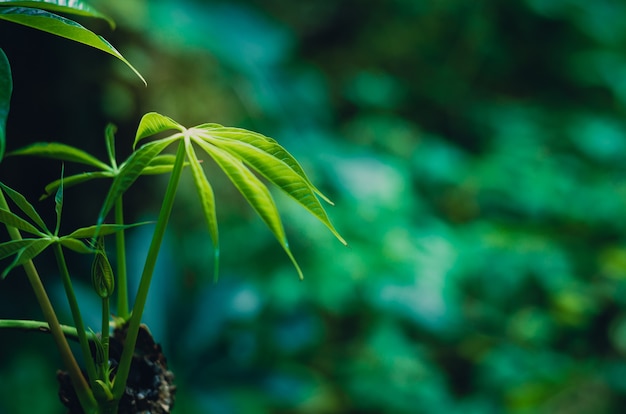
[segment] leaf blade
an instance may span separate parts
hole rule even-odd
[[[7,210],[0,209],[0,222],[6,225],[28,233],[43,237],[47,237],[49,235],[42,232],[31,224],[25,220],[13,213]]]
[[[40,229],[47,233],[50,233],[44,221],[37,212],[32,204],[26,200],[26,199],[23,195],[2,183],[0,183],[0,187],[22,212],[23,212],[36,224],[40,227]],[[32,234],[43,234],[37,230],[37,233]],[[31,233],[33,231],[28,231]]]
[[[50,245],[53,243],[53,240],[47,238],[35,240],[27,246],[19,251],[14,260],[0,275],[0,279],[4,279],[12,269],[16,267],[24,264],[38,255]]]
[[[55,142],[38,142],[10,152],[6,156],[37,156],[39,157],[77,163],[91,166],[107,172],[111,167],[84,151],[69,145]]]
[[[348,245],[332,224],[325,210],[317,198],[315,189],[307,178],[294,170],[290,164],[257,147],[242,141],[219,139],[212,139],[211,143],[225,150],[234,156],[242,160],[306,209],[310,213],[324,224],[342,244]]]
[[[25,7],[0,7],[0,19],[23,25],[80,43],[102,51],[115,57],[124,63],[128,67],[146,84],[145,79],[130,62],[123,57],[107,40],[74,21],[50,12],[40,9]]]
[[[239,160],[227,152],[214,146],[210,145],[203,141],[198,140],[196,143],[209,154],[226,174],[230,180],[244,197],[265,223],[276,238],[283,249],[291,260],[301,280],[303,277],[303,273],[289,247],[280,216],[278,210],[270,193],[266,186]]]
[[[104,221],[105,217],[113,206],[118,197],[122,195],[136,180],[141,174],[144,169],[151,161],[156,156],[172,143],[176,138],[170,137],[162,140],[151,142],[142,146],[129,157],[122,165],[118,173],[115,177],[103,204],[98,219],[98,224],[101,225]]]
[[[190,139],[185,139],[186,152],[195,186],[200,199],[201,205],[211,239],[213,243],[214,251],[214,280],[217,280],[219,265],[219,257],[220,253],[219,244],[219,236],[214,193],[209,181],[206,177],[198,159]]]
[[[176,130],[180,132],[184,132],[185,128],[174,120],[170,118],[155,112],[148,112],[142,118],[138,126],[135,139],[132,147],[135,148],[138,142],[143,139],[161,132],[169,130]]]
[[[87,17],[100,19],[106,21],[112,29],[115,29],[115,23],[112,18],[96,10],[96,9],[82,1],[78,0],[34,0],[26,1],[4,0],[0,0],[0,6],[17,6],[32,7],[53,12],[57,12],[82,16]]]

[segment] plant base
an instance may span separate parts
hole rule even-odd
[[[155,342],[149,330],[145,325],[141,324],[125,392],[119,404],[118,414],[170,414],[174,403],[176,388],[173,384],[174,374],[167,369],[166,359],[162,352],[160,345]],[[68,374],[64,371],[59,371],[56,376],[60,384],[59,394],[61,401],[68,409],[68,414],[84,414],[73,388]],[[112,366],[116,367],[120,358],[126,336],[126,327],[116,329],[110,339],[110,359]]]

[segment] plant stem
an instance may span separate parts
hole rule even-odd
[[[0,320],[0,329],[10,329],[28,331],[34,331],[44,333],[51,333],[51,328],[47,322],[31,320]],[[64,325],[60,325],[60,327],[66,337],[74,340],[78,340],[78,335],[77,330],[75,327]],[[87,333],[88,340],[92,341],[96,337],[91,333]]]
[[[82,407],[85,413],[95,413],[97,409],[97,403],[89,386],[70,348],[62,328],[32,260],[28,260],[23,266],[30,284],[54,339],[62,359],[64,365],[67,370]],[[19,230],[13,227],[7,226],[7,230],[10,236],[14,240],[20,240],[21,236]],[[10,211],[3,193],[0,190],[0,208]]]
[[[125,233],[123,230],[116,232],[116,248],[117,270],[117,287],[118,291],[117,296],[117,316],[127,321],[130,315],[129,312],[128,289],[126,260],[125,247]],[[115,224],[124,225],[123,206],[122,198],[119,197],[115,203]]]
[[[86,332],[80,312],[78,304],[71,281],[69,272],[66,264],[61,245],[58,243],[54,243],[53,248],[61,276],[62,281],[75,325],[77,330],[79,342],[84,356],[86,368],[89,379],[93,382],[98,378],[96,372],[95,366],[87,338]]]
[[[141,320],[158,255],[172,209],[179,181],[182,174],[185,158],[185,148],[184,141],[180,140],[176,155],[175,162],[161,208],[140,281],[131,316],[120,362],[113,389],[114,398],[119,401],[124,392],[136,343]]]
[[[101,341],[103,348],[104,352],[104,356],[102,364],[102,374],[108,374],[109,360],[109,339],[110,335],[109,316],[110,312],[109,307],[109,297],[105,298],[102,298],[102,322]],[[108,378],[102,378],[107,384],[110,379]]]

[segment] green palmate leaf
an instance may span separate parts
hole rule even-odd
[[[343,244],[347,244],[331,223],[323,207],[317,198],[315,190],[305,176],[295,171],[289,164],[267,152],[243,141],[220,139],[204,136],[207,141],[225,150],[237,158],[240,159],[282,190],[306,209],[323,223]]]
[[[0,6],[13,6],[32,7],[53,12],[57,12],[62,13],[101,19],[106,21],[113,30],[115,27],[115,22],[109,17],[104,14],[99,12],[89,5],[82,1],[78,0],[34,0],[26,1],[4,0],[0,0]]]
[[[4,156],[6,145],[6,123],[10,106],[10,100],[12,92],[12,78],[10,66],[7,58],[3,50],[0,48],[0,162]]]
[[[238,159],[226,151],[211,145],[203,141],[199,140],[195,142],[206,151],[226,174],[231,181],[266,224],[275,236],[293,263],[301,279],[303,274],[290,249],[286,238],[278,210],[270,193],[266,186]]]
[[[141,120],[137,130],[135,140],[132,147],[135,148],[138,142],[143,139],[161,132],[171,130],[175,130],[183,133],[186,129],[178,123],[170,118],[154,112],[151,112],[144,115]]]
[[[42,219],[37,212],[32,204],[27,201],[25,197],[16,191],[5,185],[0,182],[0,187],[22,212],[23,212],[36,224],[40,227],[40,229],[49,234],[47,227]],[[37,233],[29,232],[35,234],[42,234],[37,229]]]
[[[0,19],[9,21],[30,27],[87,45],[105,52],[117,58],[126,64],[145,84],[146,82],[139,72],[106,40],[74,21],[47,11],[39,9],[24,7],[0,7]]]
[[[44,237],[49,236],[42,232],[31,224],[10,211],[0,209],[0,222],[8,226],[13,227],[25,232],[36,235]]]
[[[96,235],[100,236],[104,236],[108,235],[124,230],[136,227],[143,225],[149,224],[152,222],[142,222],[140,223],[136,223],[124,225],[118,224],[104,224],[80,228],[67,235],[60,238],[62,240],[70,238],[77,239],[93,239]]]
[[[117,199],[127,190],[142,173],[146,166],[148,166],[153,159],[177,138],[171,138],[164,139],[146,144],[141,147],[132,154],[122,165],[119,172],[115,177],[105,200],[98,219],[98,223],[101,224]]]
[[[0,259],[3,259],[17,253],[20,250],[26,247],[38,239],[28,238],[17,240],[7,241],[9,242],[0,243]]]
[[[208,228],[214,247],[214,279],[217,279],[219,264],[219,240],[217,219],[216,215],[215,198],[212,188],[204,173],[190,140],[185,140],[186,151],[197,192],[200,198],[201,204]]]
[[[53,243],[53,240],[47,238],[45,239],[38,239],[34,240],[28,245],[20,250],[16,256],[15,260],[3,271],[0,277],[4,279],[13,268],[20,266],[36,257],[38,255],[49,246]]]
[[[82,173],[70,176],[63,179],[63,184],[65,188],[71,187],[78,184],[94,179],[106,178],[110,178],[114,177],[114,173],[110,172],[90,172]],[[44,189],[45,192],[40,198],[41,201],[56,192],[62,180],[58,179],[46,185]]]
[[[71,146],[59,143],[48,143],[42,142],[30,145],[11,152],[6,155],[11,156],[35,156],[58,160],[78,163],[92,166],[106,171],[111,169],[111,167],[84,151]]]
[[[78,253],[85,254],[92,254],[96,250],[89,246],[85,243],[79,240],[65,236],[59,239],[59,243],[63,246],[69,249]]]
[[[258,133],[238,128],[224,127],[218,124],[204,124],[193,129],[201,129],[208,137],[217,138],[222,138],[229,140],[244,142],[267,153],[275,158],[280,160],[306,181],[316,194],[320,196],[324,201],[332,205],[334,204],[321,192],[317,189],[309,179],[301,166],[293,156],[287,151],[275,140]]]

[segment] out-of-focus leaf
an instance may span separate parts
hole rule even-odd
[[[138,142],[143,139],[163,131],[172,130],[183,132],[185,128],[170,118],[154,112],[150,112],[143,116],[139,124],[133,146],[134,149]]]
[[[0,7],[0,19],[12,22],[33,28],[90,46],[105,52],[119,59],[124,63],[146,84],[145,78],[107,41],[102,37],[96,34],[74,21],[44,10],[24,7]]]
[[[31,220],[40,227],[40,229],[46,232],[49,232],[43,220],[37,212],[34,207],[31,203],[27,201],[25,197],[16,191],[5,185],[0,182],[0,187],[7,195],[17,206],[20,210],[24,212]]]
[[[86,152],[75,147],[60,143],[53,142],[49,143],[40,142],[18,149],[7,154],[7,156],[35,156],[58,160],[78,163],[92,166],[104,170],[110,170],[109,166]]]
[[[10,106],[10,101],[13,87],[11,69],[7,58],[3,50],[0,47],[0,161],[3,159],[6,146],[6,123]]]
[[[224,150],[211,145],[198,139],[197,144],[209,154],[226,174],[235,186],[259,215],[269,228],[277,239],[293,263],[300,277],[303,278],[302,272],[289,247],[284,231],[278,210],[270,193],[266,186],[238,159]]]
[[[113,30],[115,27],[115,23],[112,18],[98,11],[91,6],[84,2],[79,0],[32,0],[26,1],[4,0],[0,0],[0,6],[5,7],[11,6],[30,7],[49,11],[88,17],[101,19],[106,21]]]

